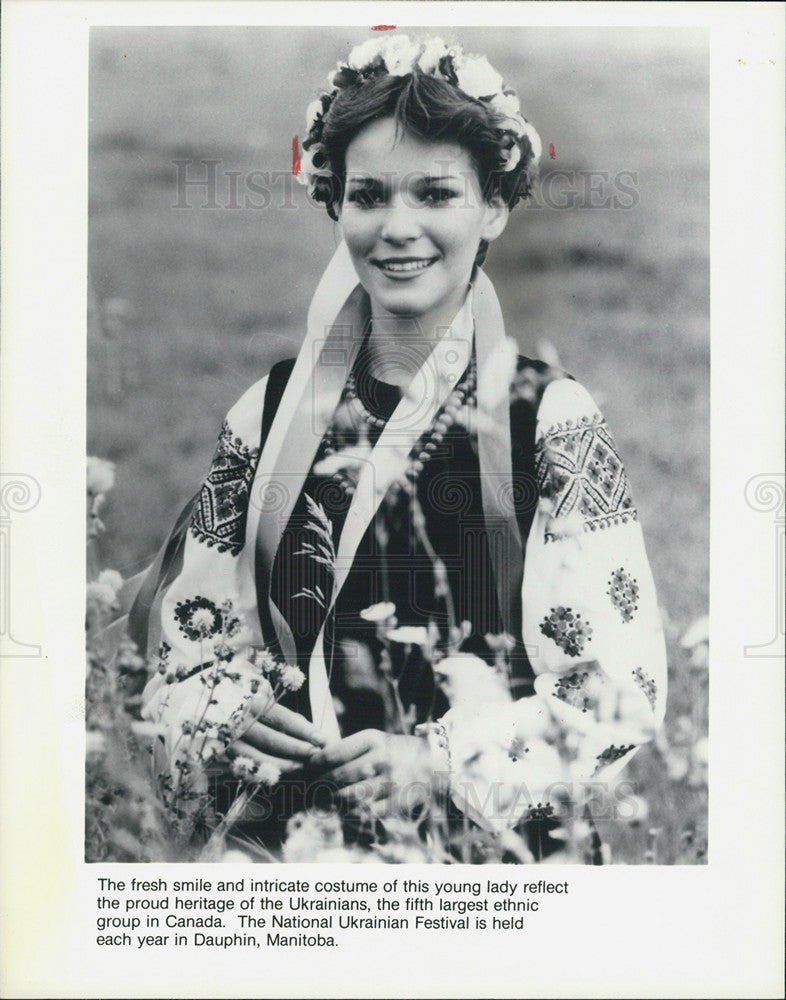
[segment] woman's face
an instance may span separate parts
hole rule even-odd
[[[509,212],[502,202],[488,203],[482,198],[479,181],[469,152],[456,143],[422,140],[405,133],[397,138],[395,120],[389,117],[370,124],[353,138],[346,151],[346,183],[340,218],[345,239],[360,281],[371,297],[373,314],[416,317],[425,333],[432,326],[449,324],[463,301],[481,239],[492,240],[503,231]]]

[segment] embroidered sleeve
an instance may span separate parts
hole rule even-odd
[[[573,380],[552,381],[544,393],[538,413],[536,437],[536,475],[540,499],[526,547],[522,600],[523,636],[536,677],[534,695],[512,702],[452,708],[442,720],[448,730],[454,771],[454,799],[480,821],[500,828],[547,807],[556,810],[567,795],[577,802],[588,782],[611,781],[641,744],[652,739],[664,716],[666,691],[666,657],[655,590],[626,473],[608,426],[586,390]],[[478,785],[478,761],[482,761],[485,777]]]
[[[151,626],[159,622],[158,634],[151,628],[151,644],[158,644],[160,667],[148,683],[143,696],[143,717],[163,725],[170,759],[182,727],[198,716],[214,727],[225,724],[248,696],[254,673],[235,651],[261,641],[253,573],[253,558],[245,543],[253,479],[259,452],[261,421],[267,378],[252,386],[230,411],[222,425],[214,458],[197,497],[183,548],[180,568],[151,615]],[[206,664],[221,664],[221,682],[210,688],[210,704],[204,712],[205,685],[201,676]]]
[[[195,504],[190,525],[191,535],[208,546],[216,546],[220,552],[228,552],[234,556],[240,555],[244,542],[249,492],[258,457],[258,448],[247,445],[233,430],[228,420],[224,420],[210,471],[202,486],[198,499]]]

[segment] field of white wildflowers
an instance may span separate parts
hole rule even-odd
[[[288,818],[284,843],[248,835],[246,821],[254,805],[262,806],[284,775],[272,762],[251,759],[238,742],[252,721],[272,716],[283,693],[298,690],[305,680],[301,669],[278,660],[269,650],[248,644],[248,634],[229,597],[220,606],[198,597],[182,613],[181,627],[201,646],[198,698],[182,693],[188,670],[171,662],[169,646],[163,642],[154,661],[148,663],[122,629],[123,618],[115,620],[124,579],[116,570],[96,568],[96,544],[105,530],[100,511],[116,477],[113,464],[92,456],[87,465],[87,536],[89,573],[86,608],[86,859],[90,861],[313,861],[457,863],[538,862],[530,841],[520,826],[485,833],[469,822],[451,823],[438,793],[422,808],[388,808],[383,812],[360,805],[341,814],[331,801],[312,804]],[[392,661],[415,650],[429,664],[452,703],[508,698],[507,637],[486,637],[496,651],[494,664],[457,651],[470,623],[452,624],[445,647],[436,628],[398,626],[392,602],[366,608],[360,615],[375,625],[381,648],[365,680],[382,698],[388,732],[417,733],[413,716],[404,707]],[[650,806],[627,777],[597,786],[591,808],[560,793],[526,806],[526,819],[548,820],[559,849],[549,851],[550,862],[602,864],[614,861],[610,842],[600,840],[595,820],[600,814],[626,833],[612,837],[628,855],[639,850],[643,861],[657,863],[662,830],[650,824]],[[513,809],[518,781],[515,761],[526,752],[562,760],[567,777],[572,756],[569,731],[534,718],[534,730],[506,745],[511,782],[490,781],[484,767],[484,749],[467,740],[459,770],[482,792],[491,791],[500,816]],[[694,727],[705,722],[696,711],[694,720],[680,717],[671,744],[664,732],[656,745],[671,795],[689,790],[694,797],[706,793],[706,738],[697,740]],[[699,620],[680,645],[690,652],[688,670],[694,681],[707,667],[705,625]],[[682,821],[676,860],[698,862],[706,856],[704,839],[691,822]],[[155,673],[163,691],[156,719],[142,722],[139,712],[142,686]],[[313,529],[328,560],[335,559],[329,522],[318,505],[310,501]],[[225,678],[232,682],[232,711],[227,710],[218,687]],[[323,559],[312,545],[297,554]],[[434,556],[435,582],[440,576],[440,561]],[[305,592],[301,596],[321,600],[323,595]],[[216,794],[222,781],[227,795]],[[697,705],[707,700],[697,691]]]

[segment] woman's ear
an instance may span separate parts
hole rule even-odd
[[[486,204],[485,216],[481,234],[481,238],[489,243],[501,235],[505,228],[511,211],[498,193]]]

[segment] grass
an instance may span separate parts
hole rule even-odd
[[[338,237],[336,228],[285,176],[291,165],[291,137],[303,129],[304,109],[338,56],[369,33],[359,28],[269,29],[93,28],[90,89],[91,146],[89,262],[93,308],[88,357],[88,450],[118,463],[118,481],[106,511],[104,562],[130,574],[147,563],[208,466],[222,417],[238,396],[277,359],[297,353],[311,292]],[[545,157],[540,202],[516,210],[505,233],[491,250],[487,267],[501,300],[509,332],[527,355],[545,338],[603,408],[628,467],[667,626],[672,677],[667,737],[679,718],[691,718],[698,738],[706,726],[706,691],[696,691],[677,639],[708,607],[709,443],[708,56],[701,32],[641,29],[534,29],[525,33],[471,29],[455,31],[470,49],[483,51],[521,91],[523,108],[556,158]],[[629,768],[653,806],[649,823],[662,829],[663,860],[676,860],[683,827],[706,828],[706,791],[664,778],[665,747],[644,750]],[[176,158],[193,160],[188,177],[204,174],[200,159],[219,159],[217,201],[230,205],[229,171],[280,171],[267,207],[200,208],[205,191],[188,187],[189,209],[178,209]],[[592,202],[621,192],[613,186],[623,171],[636,175],[631,208],[591,207]],[[572,208],[543,207],[544,193],[565,187],[555,169],[568,172],[576,199]],[[640,859],[645,830],[613,834],[620,858]],[[114,311],[122,316],[114,337],[98,316]],[[241,184],[239,204],[247,193],[258,207],[262,198]],[[591,170],[598,195],[584,190]]]

